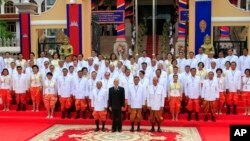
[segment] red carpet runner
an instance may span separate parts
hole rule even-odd
[[[153,51],[152,46],[153,48],[153,40],[152,35],[147,35],[147,47],[146,45],[147,55],[148,57],[152,58]],[[156,35],[156,46],[155,53],[158,54],[158,49],[159,51],[158,47],[159,43],[159,37],[160,36]]]

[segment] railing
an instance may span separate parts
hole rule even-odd
[[[20,52],[20,44],[19,39],[13,38],[0,38],[0,55],[2,56],[5,52],[9,52],[11,53],[15,56],[16,54]]]

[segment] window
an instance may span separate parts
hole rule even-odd
[[[45,12],[45,0],[43,0],[42,4],[41,5],[41,12]]]
[[[5,3],[4,8],[4,12],[7,13],[16,13],[15,7],[13,2],[11,1],[9,1]]]
[[[11,33],[16,33],[16,22],[9,22],[7,23],[8,27],[8,31],[13,32]]]
[[[30,0],[30,3],[33,3],[37,5],[38,4],[34,1],[36,0]],[[38,13],[38,8],[36,8],[35,12]]]
[[[43,0],[42,4],[41,5],[41,11],[44,12],[48,10],[53,7],[54,4],[56,0]]]

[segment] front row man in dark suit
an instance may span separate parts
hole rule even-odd
[[[109,109],[112,113],[112,121],[113,119],[112,126],[112,132],[117,132],[115,131],[121,132],[122,130],[122,124],[121,113],[121,109],[124,107],[125,103],[125,93],[124,88],[119,86],[119,79],[115,79],[114,82],[114,87],[111,87],[109,90],[109,101],[108,99],[109,105]]]

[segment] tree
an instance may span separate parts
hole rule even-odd
[[[1,5],[7,0],[0,0],[0,5]]]
[[[11,34],[13,33],[8,30],[8,25],[6,21],[0,21],[0,38],[12,38],[13,35]]]

